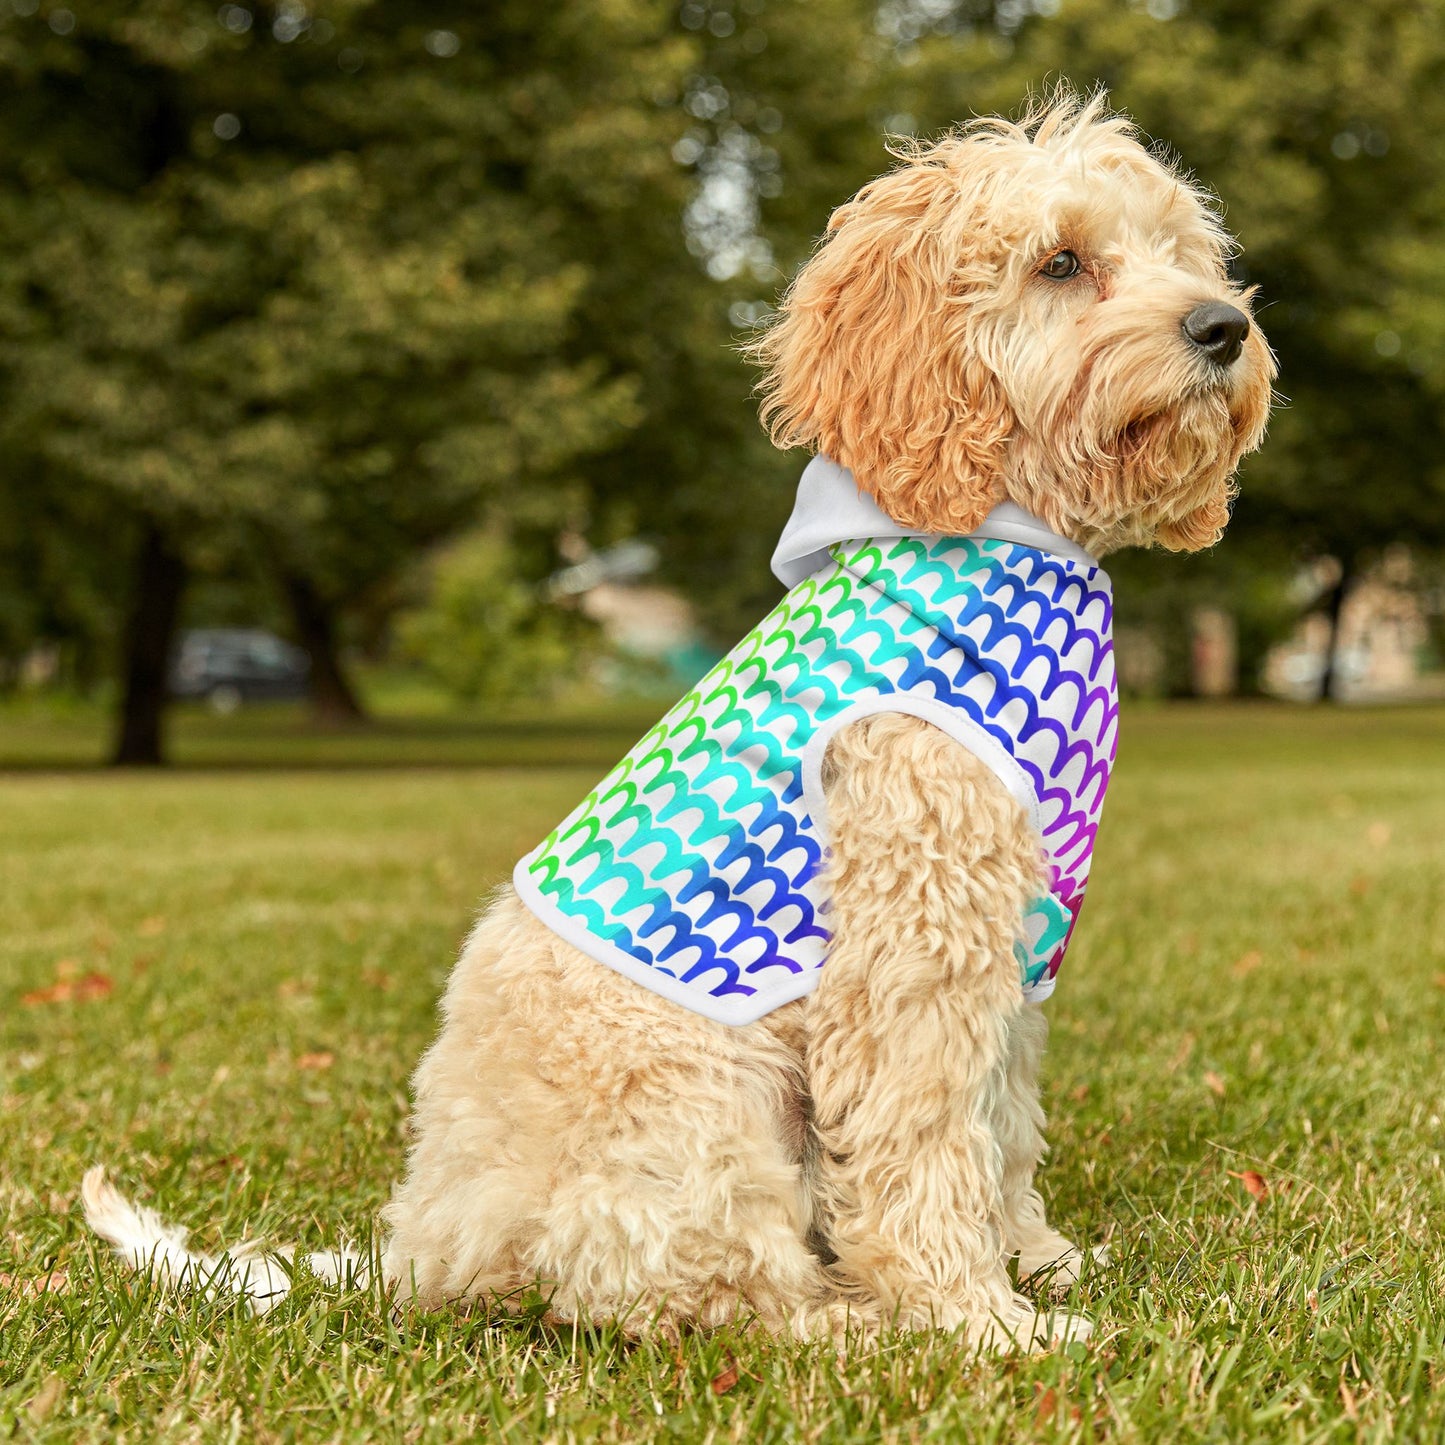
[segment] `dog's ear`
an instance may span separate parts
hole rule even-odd
[[[1002,455],[1014,423],[1000,385],[981,354],[967,282],[968,238],[959,234],[967,179],[956,162],[967,141],[939,145],[869,185],[832,217],[828,234],[787,291],[777,318],[749,350],[764,367],[762,415],[776,446],[808,446],[848,468],[890,517],[907,526],[956,536],[973,531],[1003,495]]]

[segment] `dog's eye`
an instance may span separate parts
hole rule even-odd
[[[1040,274],[1052,280],[1067,280],[1078,274],[1081,269],[1081,265],[1077,256],[1070,250],[1061,250],[1047,259],[1040,268]]]

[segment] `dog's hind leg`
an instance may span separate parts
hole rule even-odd
[[[470,940],[446,993],[444,1029],[418,1070],[409,1174],[386,1211],[392,1234],[383,1268],[403,1294],[427,1304],[450,1298],[494,1299],[539,1289],[557,1319],[619,1319],[629,1331],[675,1333],[684,1323],[715,1325],[750,1315],[768,1328],[785,1331],[802,1303],[823,1293],[822,1265],[808,1247],[809,1193],[803,1181],[802,1004],[791,1005],[744,1029],[711,1022],[614,973],[559,939],[505,889]]]
[[[732,1029],[697,1018],[661,1000],[640,1006],[635,998],[590,1038],[594,1047],[612,1049],[605,1088],[597,1075],[600,1057],[551,1061],[559,1081],[587,1100],[570,1135],[568,1154],[526,1254],[537,1275],[557,1281],[553,1310],[562,1319],[588,1315],[620,1319],[628,1330],[674,1335],[684,1323],[712,1327],[748,1319],[776,1334],[793,1327],[800,1304],[824,1297],[823,1266],[806,1244],[811,1220],[802,1167],[801,1056],[784,1048],[771,1028]],[[609,975],[605,992],[641,989]]]
[[[1039,1316],[1031,1302],[1014,1294],[1006,1270],[1005,1156],[997,1132],[997,1101],[1006,1071],[1010,1032],[1024,1004],[1013,946],[1023,912],[1039,885],[1039,844],[1020,807],[989,768],[942,732],[912,717],[882,714],[850,725],[833,742],[826,776],[832,844],[830,871],[833,947],[810,1005],[808,1065],[818,1143],[819,1199],[839,1275],[904,1326],[965,1326],[972,1341],[989,1346],[1035,1346],[1087,1334],[1088,1322],[1068,1316]]]

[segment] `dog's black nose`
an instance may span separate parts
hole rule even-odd
[[[1223,366],[1231,365],[1241,354],[1243,344],[1250,331],[1250,321],[1244,313],[1231,305],[1217,301],[1204,303],[1194,308],[1183,320],[1182,327],[1187,338],[1214,363]]]

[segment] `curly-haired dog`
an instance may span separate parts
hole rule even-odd
[[[777,444],[816,451],[776,560],[790,595],[521,866],[473,931],[445,994],[442,1032],[417,1069],[410,1168],[387,1210],[386,1277],[418,1302],[505,1297],[543,1282],[556,1317],[613,1317],[663,1332],[750,1315],[768,1329],[813,1334],[898,1325],[962,1327],[977,1344],[1033,1344],[1086,1333],[1085,1320],[1038,1316],[1006,1271],[1077,1270],[1079,1253],[1047,1223],[1033,1177],[1044,1148],[1037,1080],[1046,1022],[1033,1001],[1049,990],[1081,897],[1115,734],[1108,582],[1095,558],[1125,544],[1200,549],[1222,534],[1237,461],[1262,439],[1273,360],[1225,266],[1230,244],[1208,200],[1098,101],[1059,96],[1017,124],[989,118],[902,153],[901,163],[840,208],[754,351],[765,368],[764,413]],[[92,1173],[86,1191],[93,1223],[134,1259],[175,1244]]]

